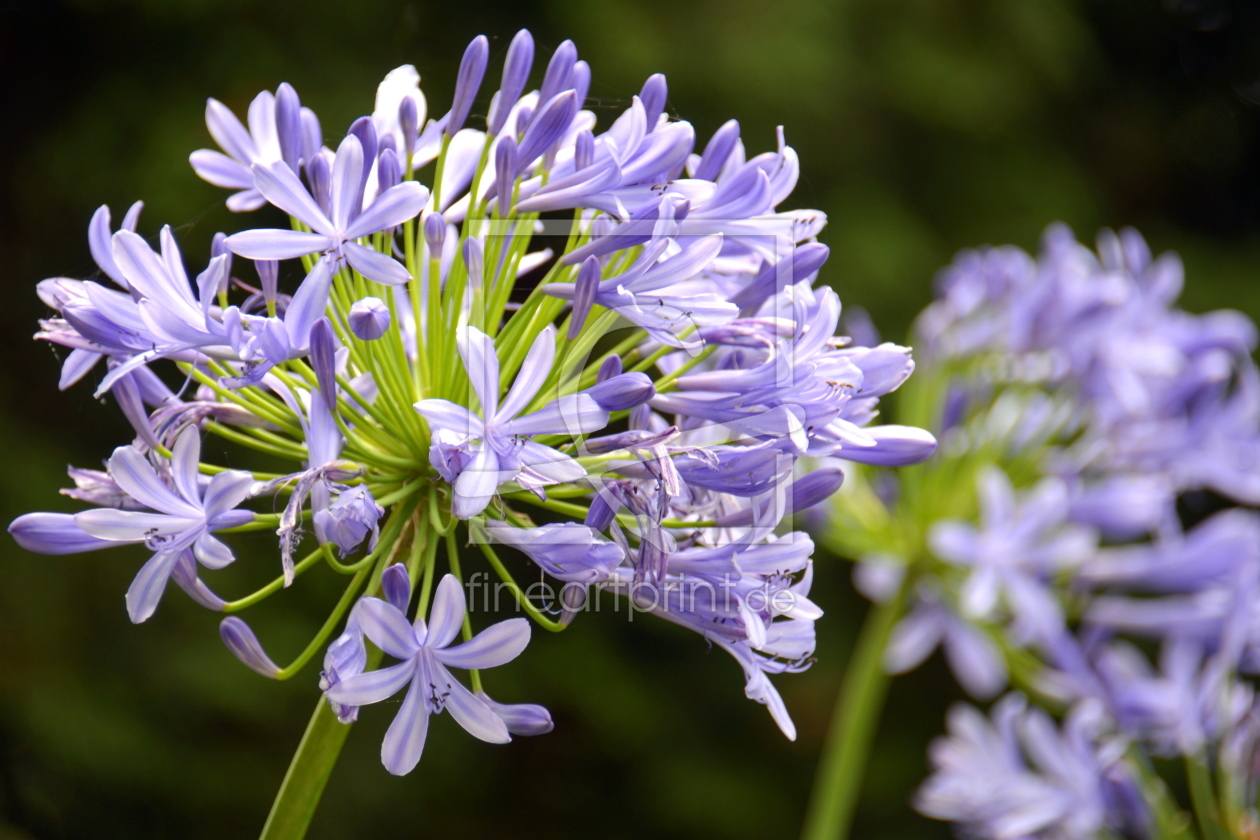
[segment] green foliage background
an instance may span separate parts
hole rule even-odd
[[[95,465],[132,435],[115,408],[94,402],[86,385],[58,394],[55,353],[27,339],[44,310],[33,292],[39,278],[93,273],[84,233],[94,207],[146,200],[143,233],[174,224],[192,264],[203,262],[211,235],[242,223],[222,209],[223,194],[193,176],[186,154],[210,143],[201,118],[205,97],[214,95],[241,113],[256,91],[291,81],[332,137],[370,108],[377,80],[400,62],[418,66],[434,113],[445,109],[460,54],[472,35],[486,33],[499,57],[515,29],[530,26],[544,54],[568,36],[594,69],[591,104],[604,125],[653,71],[670,77],[670,110],[694,122],[702,142],[728,117],[739,118],[751,151],[772,148],[774,125],[785,124],[805,170],[793,204],[826,210],[832,258],[823,275],[847,303],[867,307],[888,338],[899,339],[930,294],[933,275],[961,247],[1012,242],[1032,249],[1047,222],[1065,220],[1086,240],[1101,226],[1137,225],[1157,250],[1178,249],[1188,265],[1187,308],[1235,307],[1260,316],[1260,122],[1260,28],[1255,4],[1222,0],[796,0],[782,5],[742,0],[548,0],[458,3],[324,0],[14,0],[0,5],[0,282],[4,283],[0,417],[7,480],[0,487],[0,520],[34,509],[66,509],[64,464]],[[435,723],[421,768],[400,780],[381,770],[376,753],[393,706],[369,708],[349,740],[311,837],[795,837],[822,737],[864,603],[852,593],[845,561],[820,554],[816,598],[829,613],[820,626],[819,663],[807,674],[777,680],[801,732],[795,744],[784,741],[762,708],[744,699],[738,666],[687,631],[619,613],[586,616],[561,636],[538,635],[526,656],[489,676],[496,698],[546,703],[558,722],[554,734],[498,747],[475,742],[444,717]],[[282,685],[263,681],[239,665],[218,642],[217,620],[174,592],[145,626],[129,625],[121,598],[143,555],[125,550],[75,557],[29,556],[4,539],[0,552],[0,838],[229,838],[256,834],[316,698],[314,670]],[[856,837],[948,837],[947,828],[913,814],[908,798],[925,771],[924,751],[958,692],[938,661],[895,684],[863,793]],[[334,594],[316,574],[249,617],[278,659],[287,659],[314,632]],[[268,546],[258,542],[224,579],[229,594],[275,572]]]

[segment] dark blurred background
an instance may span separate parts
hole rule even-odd
[[[887,337],[902,340],[912,316],[929,298],[934,273],[961,247],[1011,242],[1032,249],[1046,223],[1063,219],[1088,241],[1101,226],[1138,226],[1156,250],[1177,249],[1188,264],[1187,309],[1235,308],[1260,316],[1260,3],[1222,0],[803,0],[460,2],[233,0],[12,0],[0,3],[0,279],[3,283],[0,426],[7,480],[0,485],[0,520],[31,510],[73,509],[58,493],[66,463],[94,467],[131,433],[114,407],[93,401],[88,384],[57,393],[57,355],[28,339],[44,310],[33,289],[44,276],[93,274],[84,231],[94,208],[145,199],[142,233],[173,224],[192,264],[204,264],[211,235],[241,224],[221,207],[225,193],[200,182],[186,165],[189,151],[211,145],[201,117],[208,95],[242,113],[255,92],[289,80],[320,116],[330,139],[371,108],[376,82],[398,63],[416,64],[433,113],[444,112],[462,48],[478,32],[489,36],[497,63],[516,28],[531,27],[543,55],[569,37],[595,71],[590,104],[605,125],[653,71],[669,75],[671,111],[695,123],[701,143],[728,117],[739,118],[751,153],[772,148],[777,123],[800,154],[804,172],[792,205],[826,210],[832,258],[824,274],[846,303],[867,307]],[[337,767],[310,836],[320,838],[452,836],[794,838],[842,672],[864,610],[841,559],[819,554],[816,598],[824,608],[817,665],[806,674],[776,680],[800,729],[795,744],[783,739],[763,708],[745,699],[737,664],[696,636],[661,622],[593,614],[559,637],[538,633],[526,656],[488,676],[496,699],[546,703],[558,723],[554,734],[501,747],[475,742],[445,716],[435,721],[420,769],[398,780],[379,767],[378,745],[395,707],[366,709]],[[4,538],[0,557],[0,838],[224,838],[256,835],[315,701],[316,667],[286,684],[266,682],[240,666],[218,642],[217,620],[174,591],[145,626],[129,625],[121,597],[144,556],[128,549],[70,558],[28,555]],[[958,693],[938,661],[895,683],[862,796],[856,837],[948,837],[947,827],[915,816],[908,799],[926,770],[924,750]],[[338,582],[317,571],[248,616],[277,660],[288,661],[316,630]],[[263,545],[217,582],[231,596],[275,572]]]

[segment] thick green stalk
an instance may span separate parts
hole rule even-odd
[[[904,582],[897,596],[884,604],[873,605],[867,616],[844,679],[818,769],[802,836],[803,840],[842,840],[848,836],[867,760],[890,679],[881,666],[883,653],[892,630],[903,612],[910,586]]]
[[[301,840],[305,835],[320,800],[322,793],[352,726],[339,722],[322,695],[289,767],[260,836],[260,840]],[[370,650],[367,669],[375,668],[382,656],[380,650]]]
[[[1191,798],[1204,840],[1226,840],[1227,835],[1221,823],[1220,817],[1206,756],[1202,755],[1196,757],[1186,757],[1185,766]]]
[[[321,696],[297,750],[291,762],[263,829],[260,840],[303,840],[327,782],[351,727],[340,723],[332,712],[326,700]],[[387,525],[378,549],[363,559],[374,561],[367,591],[374,592],[379,588],[380,574],[401,546],[402,525],[409,520],[415,506],[406,506],[395,511]],[[379,664],[383,653],[378,649],[369,646],[366,670],[372,670]],[[365,563],[347,591],[356,590],[368,568]],[[417,531],[413,536],[413,544],[418,544],[425,537]],[[344,609],[347,603],[344,597],[338,609]],[[387,554],[384,550],[387,545],[393,548]]]

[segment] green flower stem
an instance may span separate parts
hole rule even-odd
[[[579,390],[590,387],[594,384],[599,371],[605,361],[612,356],[625,357],[629,352],[642,343],[647,336],[646,330],[636,329],[631,332],[629,337],[601,356],[593,363],[588,366],[578,385]]]
[[[551,499],[540,499],[527,491],[523,491],[518,493],[504,494],[504,498],[509,498],[514,501],[523,502],[545,509],[583,519],[589,512],[588,507]],[[633,526],[637,524],[637,520],[633,514],[623,513],[617,514],[617,518],[622,524]],[[685,527],[691,527],[690,523]]]
[[[436,557],[437,549],[441,541],[430,534],[423,551],[423,574],[416,615],[423,616],[427,614],[433,585],[433,579],[435,575]],[[418,550],[413,550],[413,557],[419,554]]]
[[[284,587],[284,576],[281,575],[264,587],[238,600],[226,602],[222,609],[223,613],[232,613],[240,611],[261,601]],[[295,577],[301,574],[317,562],[321,556],[321,551],[317,549],[295,565],[294,571]]]
[[[319,650],[325,646],[329,637],[340,622],[342,617],[353,602],[370,571],[366,567],[358,571],[345,590],[342,596],[315,637],[290,665],[282,669],[274,678],[278,680],[287,680],[299,672]]]
[[[383,507],[387,507],[411,495],[421,488],[425,483],[423,479],[412,481],[393,493],[382,496],[377,502]]]
[[[271,529],[278,526],[281,518],[281,514],[254,513],[255,518],[252,522],[239,526],[218,530],[214,533],[224,534],[229,533],[240,533]],[[300,518],[303,521],[309,520],[312,515],[310,509],[301,511]],[[292,489],[291,485],[287,485],[276,492],[279,493],[290,493]]]
[[[187,363],[178,363],[179,367],[199,382],[213,390],[219,397],[246,409],[258,417],[273,423],[286,433],[295,438],[303,438],[302,430],[292,414],[282,402],[270,398],[257,388],[247,387],[236,389],[229,389],[221,385],[219,381],[199,368]],[[219,377],[228,377],[235,375],[219,363],[212,360],[207,367]]]
[[[552,632],[559,632],[565,630],[567,625],[562,625],[548,618],[536,607],[532,604],[503,564],[493,549],[484,538],[477,541],[480,549],[505,585],[514,596],[519,606],[536,622],[545,629]]]
[[[329,777],[350,730],[351,726],[339,722],[325,699],[321,696],[283,781],[263,829],[259,840],[301,840],[305,835]],[[369,651],[367,668],[374,668],[383,656],[379,650],[373,649]]]
[[[207,430],[225,439],[246,447],[287,460],[303,462],[307,457],[305,450],[294,444],[283,446],[263,441],[252,435],[246,434],[236,429],[214,421],[210,421],[205,424]]]
[[[1225,840],[1228,836],[1222,824],[1215,794],[1205,754],[1197,757],[1185,757],[1185,768],[1193,806],[1204,840]]]
[[[676,352],[678,348],[669,346],[659,348],[642,361],[630,368],[629,372],[643,372],[651,368],[660,359],[669,353]]]
[[[887,603],[871,606],[846,672],[818,769],[802,836],[803,840],[842,840],[848,835],[867,760],[890,679],[881,666],[883,653],[892,630],[905,608],[913,577],[908,573],[897,595]]]
[[[717,349],[717,345],[711,344],[682,364],[677,369],[659,378],[655,384],[658,393],[669,389],[673,385],[674,381],[686,373],[706,359]]]
[[[1152,840],[1197,840],[1189,815],[1182,811],[1151,763],[1150,757],[1140,745],[1131,743],[1125,754],[1140,783],[1143,796],[1152,817]]]
[[[462,585],[464,580],[459,559],[459,548],[456,536],[456,529],[452,528],[446,536],[446,542],[448,562],[452,573]],[[462,636],[465,641],[471,640],[473,634],[469,611],[465,609],[462,627]],[[481,691],[482,687],[479,670],[471,668],[469,672],[474,692]]]

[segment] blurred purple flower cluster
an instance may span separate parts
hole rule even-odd
[[[1247,508],[1260,504],[1260,375],[1252,358],[1257,328],[1246,316],[1230,310],[1195,316],[1176,307],[1184,272],[1175,254],[1155,258],[1136,231],[1103,232],[1094,253],[1059,224],[1047,230],[1037,259],[1012,246],[964,252],[938,278],[936,299],[915,322],[920,368],[915,384],[932,408],[912,420],[939,431],[942,456],[884,496],[924,528],[918,550],[866,552],[854,575],[860,589],[880,602],[906,604],[884,650],[884,668],[896,674],[915,668],[940,644],[962,687],[981,700],[999,695],[1011,681],[1048,709],[1072,709],[1060,734],[1042,711],[1027,711],[1011,697],[996,707],[992,726],[969,709],[955,710],[948,737],[932,748],[934,774],[920,793],[919,806],[926,814],[955,821],[975,836],[1081,838],[1113,833],[1159,835],[1149,789],[1142,789],[1129,749],[1151,756],[1182,755],[1195,766],[1226,772],[1255,760],[1253,688],[1247,677],[1260,671],[1260,515]],[[1224,783],[1218,808],[1232,830],[1254,817]],[[956,494],[944,503],[921,492],[935,480]]]

